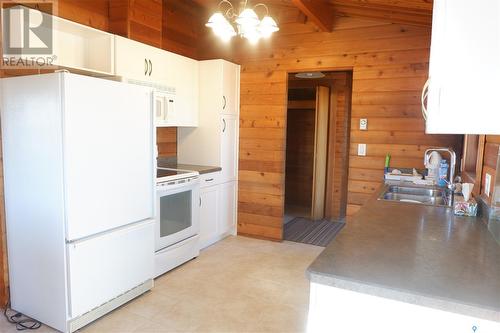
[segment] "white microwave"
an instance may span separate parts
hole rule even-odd
[[[155,90],[153,93],[154,105],[155,123],[157,127],[175,126],[176,117],[175,102],[175,94],[170,91],[165,91]]]
[[[177,126],[176,121],[176,112],[175,108],[176,92],[176,88],[151,82],[115,76],[116,77],[108,77],[105,79],[109,79],[122,82],[144,86],[152,88],[153,92],[153,109],[155,117],[155,123],[156,127],[166,127]]]

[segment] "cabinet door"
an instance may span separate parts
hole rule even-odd
[[[225,182],[237,180],[238,164],[238,141],[239,121],[236,116],[222,116],[221,127],[221,148],[220,152],[221,156],[221,182]]]
[[[167,75],[167,66],[166,51],[138,42],[119,36],[115,36],[115,67],[116,75],[124,77],[143,81],[154,82],[160,84],[165,84],[165,78]]]
[[[200,248],[204,248],[214,243],[217,239],[218,232],[217,227],[217,222],[219,217],[218,213],[219,197],[219,186],[212,186],[210,187],[202,188],[200,192],[200,239]]]
[[[220,205],[220,216],[219,220],[218,231],[219,235],[224,235],[233,234],[235,231],[236,220],[237,204],[237,184],[236,180],[231,182],[225,183],[220,185],[220,198],[221,196]]]
[[[145,51],[149,69],[147,75],[149,81],[154,82],[158,84],[164,85],[168,84],[166,79],[168,75],[167,71],[168,69],[168,59],[167,52],[161,49],[152,47],[145,45],[146,49]]]
[[[115,36],[115,67],[116,75],[139,80],[145,80],[147,77],[149,67],[147,53],[143,44],[120,36]]]
[[[199,111],[198,106],[199,95],[198,86],[198,61],[172,53],[168,52],[167,56],[169,72],[168,74],[167,81],[168,85],[174,87],[176,90],[176,125],[181,126],[189,126],[193,127],[198,126],[198,115]]]
[[[500,83],[500,2],[496,0],[484,0],[479,3],[466,0],[434,0],[434,10],[430,66],[430,86],[428,104],[428,118],[426,129],[428,133],[485,134],[500,134],[500,128],[498,124],[500,117],[498,110],[500,106],[497,96]]]
[[[222,114],[233,114],[235,115],[239,113],[239,84],[240,66],[224,61],[223,64],[223,97]]]

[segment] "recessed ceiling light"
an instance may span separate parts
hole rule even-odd
[[[325,73],[324,75],[322,72],[302,72],[304,73],[299,73],[295,74],[295,77],[305,79],[316,79],[325,77]]]

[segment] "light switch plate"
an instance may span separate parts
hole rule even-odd
[[[362,130],[367,130],[367,119],[363,118],[364,119],[360,119],[359,129]]]
[[[485,176],[485,185],[484,190],[485,194],[489,197],[490,196],[491,184],[491,175],[488,173],[486,173]]]
[[[366,144],[358,144],[358,156],[366,156]]]

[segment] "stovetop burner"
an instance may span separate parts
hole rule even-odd
[[[157,168],[157,183],[160,183],[175,180],[187,178],[195,177],[199,175],[199,173],[195,171],[177,169],[165,168]]]
[[[157,171],[157,178],[167,177],[181,175],[186,174],[191,172],[188,171],[172,169],[162,169],[158,168]]]

